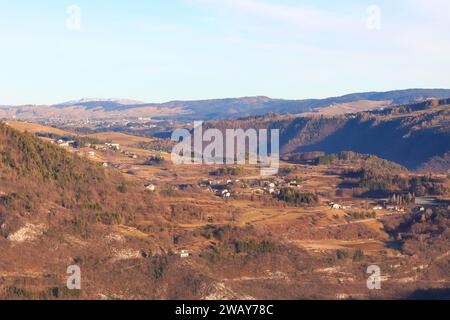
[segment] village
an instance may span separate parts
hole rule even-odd
[[[218,198],[229,202],[247,197],[277,197],[282,189],[287,188],[300,191],[304,190],[311,191],[307,183],[308,177],[303,178],[286,176],[277,176],[267,179],[256,177],[246,178],[245,175],[238,179],[229,177],[224,179],[202,179],[196,182],[173,184],[180,191],[191,190],[196,187]],[[388,215],[395,215],[409,213],[430,214],[434,208],[444,205],[450,206],[450,202],[443,203],[433,198],[415,198],[413,202],[407,205],[400,205],[388,199],[378,200],[374,199],[342,198],[336,197],[332,198],[321,196],[321,205],[332,211],[344,212],[348,217],[357,216],[354,212],[365,212],[365,217],[380,217]],[[100,162],[104,168],[129,169],[130,164],[125,165],[117,156],[124,157],[136,161],[131,163],[135,167],[154,167],[155,159],[160,159],[155,163],[164,162],[168,156],[163,153],[140,155],[135,151],[130,151],[128,147],[123,147],[118,143],[111,142],[95,143],[85,143],[81,149],[75,140],[61,138],[52,140],[51,143],[70,150],[70,151],[94,161]],[[158,182],[153,179],[144,183],[144,190],[151,193],[158,192]],[[208,221],[214,221],[211,216]],[[112,161],[103,161],[107,159]]]

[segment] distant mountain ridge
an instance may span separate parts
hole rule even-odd
[[[124,99],[85,99],[52,105],[38,106],[34,105],[7,107],[0,110],[0,118],[14,118],[32,121],[51,118],[84,119],[88,118],[95,119],[130,119],[140,117],[153,117],[159,119],[170,119],[190,121],[195,120],[235,119],[244,117],[264,115],[269,113],[290,114],[297,114],[319,112],[325,108],[334,106],[334,112],[339,112],[339,104],[346,104],[346,110],[364,111],[383,108],[399,104],[406,104],[433,98],[441,99],[450,97],[450,89],[409,89],[384,92],[374,92],[354,93],[338,97],[332,97],[324,99],[312,99],[296,100],[274,99],[265,96],[219,99],[183,101],[172,101],[164,103],[148,103]]]
[[[57,107],[61,108],[75,106],[84,106],[90,108],[102,107],[108,110],[120,109],[125,108],[128,106],[132,106],[145,105],[145,103],[140,101],[133,100],[127,99],[114,99],[108,98],[110,99],[90,98],[83,98],[83,99],[72,101],[65,102],[54,105],[51,107]]]

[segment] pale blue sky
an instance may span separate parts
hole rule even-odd
[[[116,1],[104,0],[0,0],[0,104],[53,103],[86,97],[135,99],[150,102],[159,102],[177,99],[199,99],[262,95],[278,98],[296,98],[325,97],[359,91],[386,90],[415,87],[450,88],[450,0],[348,0],[340,1],[328,0],[150,0]],[[67,9],[71,5],[77,5],[81,10],[81,30],[71,31],[66,27]],[[367,7],[377,5],[381,11],[381,30],[367,28]]]

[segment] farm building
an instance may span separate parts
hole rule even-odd
[[[185,259],[183,258],[188,258],[190,255],[189,251],[185,250],[181,250],[180,257],[180,258]]]

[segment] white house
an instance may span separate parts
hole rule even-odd
[[[120,144],[109,143],[105,143],[105,145],[109,148],[113,150],[118,150],[116,151],[120,150]]]
[[[267,187],[264,189],[266,193],[270,194],[274,194],[275,192],[275,188],[269,187]]]
[[[188,258],[190,255],[190,253],[186,250],[181,250],[180,257],[181,258]]]
[[[230,198],[231,196],[231,194],[229,190],[227,189],[223,189],[225,190],[218,190],[216,193],[217,196],[220,196],[224,198]]]
[[[69,146],[69,142],[65,141],[61,139],[60,139],[58,140],[57,140],[56,144],[62,147],[67,147]]]
[[[276,186],[275,183],[267,181],[266,181],[264,185],[265,185],[265,189],[275,189]]]

